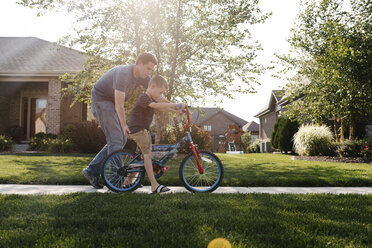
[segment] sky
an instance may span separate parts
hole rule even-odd
[[[28,8],[16,4],[17,0],[1,0],[0,5],[0,37],[37,37],[52,42],[56,42],[64,36],[72,32],[73,17],[67,15],[62,13],[48,13],[40,17],[37,16],[38,10]],[[258,53],[258,57],[257,61],[267,66],[275,59],[274,53],[284,54],[288,52],[289,46],[286,39],[290,37],[290,30],[293,26],[299,10],[299,4],[300,0],[260,0],[260,7],[263,12],[272,12],[272,15],[267,19],[265,23],[253,26],[251,32],[254,40],[259,40],[264,50]],[[253,86],[258,93],[250,94],[234,94],[235,100],[224,98],[223,103],[219,106],[231,113],[249,122],[252,121],[259,123],[258,119],[254,117],[269,101],[272,90],[281,89],[287,82],[271,76],[272,71],[269,71],[259,77],[260,85]],[[216,107],[210,105],[200,107]]]

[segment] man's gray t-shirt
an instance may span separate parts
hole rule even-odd
[[[133,93],[137,86],[142,85],[146,90],[150,79],[150,75],[144,79],[140,78],[135,78],[133,74],[133,70],[134,66],[133,64],[125,66],[117,66],[111,69],[98,80],[94,85],[92,92],[92,99],[95,101],[111,101],[115,103],[114,91],[115,89],[125,93],[126,95],[125,99],[127,100]]]

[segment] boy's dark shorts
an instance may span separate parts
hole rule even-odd
[[[133,134],[130,134],[130,138],[132,138],[137,144],[141,150],[143,154],[147,154],[151,153],[152,149],[152,142],[150,132],[147,130],[145,129],[143,130]]]

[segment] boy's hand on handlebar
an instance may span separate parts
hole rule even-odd
[[[177,106],[178,109],[183,109],[187,108],[187,105],[183,103],[178,103]]]

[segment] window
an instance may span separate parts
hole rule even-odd
[[[211,132],[211,125],[204,125],[204,130],[207,131]]]
[[[87,103],[83,102],[81,105],[82,109],[81,110],[82,115],[81,118],[82,116],[81,120],[83,121],[86,121],[88,118],[88,114],[87,110],[88,108]]]

